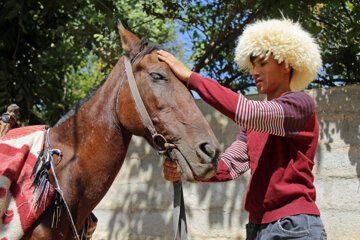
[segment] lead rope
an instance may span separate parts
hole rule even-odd
[[[183,195],[182,185],[182,181],[181,180],[179,181],[173,182],[174,196],[174,203],[173,218],[174,236],[174,240],[176,240],[178,235],[181,240],[186,240],[188,239],[187,234],[187,224],[186,220],[185,207]]]
[[[174,197],[173,206],[174,207],[173,212],[173,222],[174,236],[174,240],[178,239],[182,240],[186,240],[188,239],[187,228],[186,216],[185,211],[185,207],[183,195],[182,182],[180,179],[179,181],[173,182]],[[167,149],[163,151],[158,151],[158,154],[160,157],[161,162],[164,162],[166,158],[172,159],[168,157],[168,149]]]
[[[59,149],[51,149],[50,145],[49,136],[50,128],[48,128],[46,134],[46,143],[47,147],[46,160],[50,165],[54,180],[56,185],[55,189],[58,193],[60,196],[65,208],[67,214],[71,224],[70,224],[76,240],[80,240],[80,238],[77,232],[72,216],[66,201],[63,195],[63,193],[58,182],[58,180],[55,172],[55,168],[52,155],[56,154],[60,157],[63,155]]]

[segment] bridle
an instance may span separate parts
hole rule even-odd
[[[164,136],[161,134],[157,133],[157,132],[149,115],[146,109],[139,93],[138,87],[137,87],[132,69],[132,66],[130,61],[128,57],[124,56],[125,71],[128,81],[132,96],[135,102],[136,106],[137,109],[146,128],[147,128],[151,135],[153,146],[159,151],[166,151],[170,149],[175,147],[175,145],[168,143]],[[117,101],[116,106],[119,106]],[[119,92],[120,94],[120,89]]]
[[[171,149],[176,148],[176,145],[167,142],[166,138],[162,134],[158,134],[147,111],[142,100],[137,87],[132,69],[131,63],[128,57],[124,55],[125,71],[124,75],[122,78],[115,103],[116,105],[116,117],[118,113],[118,104],[120,93],[124,80],[126,74],[129,84],[132,96],[136,104],[136,107],[144,124],[151,134],[153,146],[157,149],[161,160],[163,161],[167,158],[172,159],[169,153]],[[51,149],[49,138],[49,134],[51,127],[46,132],[46,148],[44,161],[41,163],[48,169],[50,168],[53,173],[53,177],[55,182],[54,190],[58,193],[59,199],[56,199],[56,209],[53,216],[52,227],[54,226],[54,221],[56,227],[61,211],[60,204],[62,203],[68,216],[72,230],[74,235],[74,239],[79,240],[83,238],[77,232],[75,224],[69,208],[59,184],[55,171],[55,166],[52,155],[57,155],[60,159],[63,153],[58,149]],[[179,236],[181,240],[187,240],[187,228],[185,210],[181,180],[173,183],[174,193],[174,209],[173,214],[174,240]],[[132,59],[136,59],[136,56]]]
[[[157,132],[141,98],[138,88],[136,84],[133,72],[131,63],[130,59],[126,56],[124,56],[125,71],[128,81],[132,96],[135,102],[138,111],[144,124],[150,133],[152,138],[153,145],[157,150],[161,160],[163,161],[168,158],[174,161],[170,156],[169,152],[174,148],[176,148],[176,145],[167,142],[166,138],[161,134]],[[174,240],[179,236],[181,240],[187,239],[187,229],[184,200],[183,197],[182,184],[181,180],[173,183],[174,193],[174,209],[173,214]],[[118,109],[118,102],[121,88],[124,80],[124,76],[123,76],[118,93],[116,100],[116,109]],[[136,55],[133,59],[136,59]],[[117,115],[118,111],[116,111]]]

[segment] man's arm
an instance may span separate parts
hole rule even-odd
[[[246,99],[242,94],[238,94],[227,88],[222,86],[214,80],[203,77],[196,73],[192,73],[188,81],[188,88],[197,92],[203,100],[225,115],[230,118],[238,124],[250,130],[281,136],[296,136],[302,129],[305,125],[307,121],[315,111],[315,104],[313,99],[305,93],[301,92],[286,92],[281,96],[270,101],[256,101]]]

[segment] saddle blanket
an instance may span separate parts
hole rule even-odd
[[[41,205],[35,209],[32,204],[34,188],[32,172],[40,152],[42,150],[45,138],[45,132],[44,125],[33,126],[17,128],[10,130],[0,141],[0,240],[15,240],[20,239],[29,228],[36,220],[50,203],[55,189],[51,187],[47,196],[48,199],[44,199]]]

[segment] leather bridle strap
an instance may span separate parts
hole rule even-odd
[[[124,55],[125,63],[125,69],[129,84],[131,92],[132,95],[139,113],[142,119],[144,124],[151,134],[152,139],[154,147],[155,147],[159,150],[166,150],[169,148],[169,144],[167,144],[167,141],[163,135],[159,134],[158,134],[146,109],[139,93],[138,87],[137,87],[133,73],[130,61],[128,57]]]
[[[154,146],[158,149],[158,153],[164,161],[167,156],[171,159],[168,153],[169,149],[174,147],[174,144],[169,144],[163,135],[158,134],[146,109],[140,95],[137,87],[132,69],[131,63],[128,57],[124,55],[125,69],[129,84],[132,95],[139,113],[140,114],[144,124],[151,134]],[[182,184],[181,180],[173,183],[174,193],[174,205],[173,218],[174,236],[174,240],[178,239],[178,236],[182,240],[187,240],[187,230],[185,210],[184,200],[183,195]]]
[[[132,70],[132,67],[129,59],[126,55],[125,58],[125,69],[127,76],[131,92],[137,108],[145,125],[150,132],[153,137],[157,133],[151,120],[149,116],[139,93],[134,77]]]

